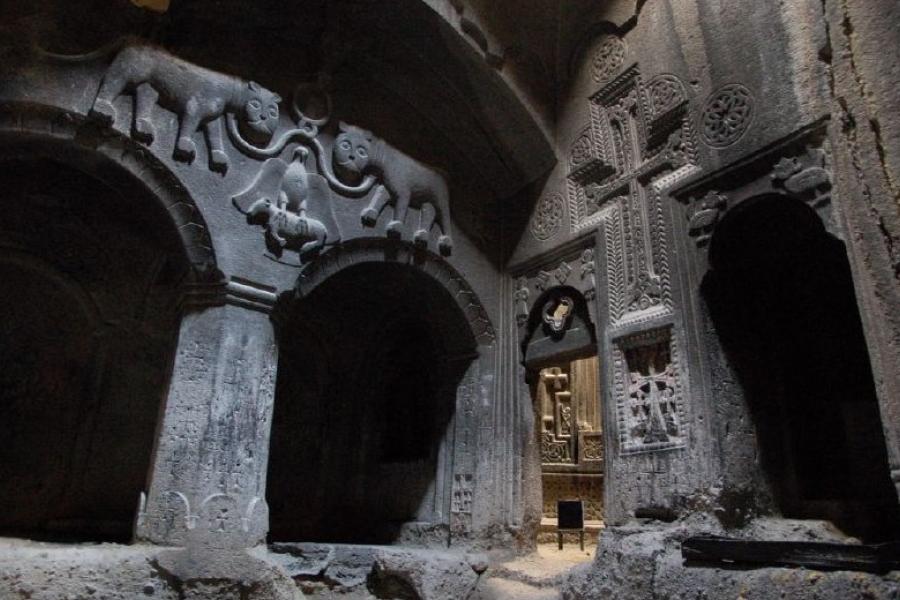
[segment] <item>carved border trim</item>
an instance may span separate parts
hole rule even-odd
[[[114,130],[107,131],[96,148],[78,139],[83,125],[89,125],[83,116],[57,107],[18,103],[5,103],[0,108],[0,136],[26,136],[31,140],[70,145],[85,153],[101,155],[119,167],[128,175],[134,178],[164,206],[177,230],[186,259],[198,273],[215,272],[216,258],[210,235],[201,211],[187,189],[173,173],[151,152],[129,137]]]
[[[354,264],[390,262],[409,265],[418,269],[433,278],[450,293],[470,324],[472,334],[479,345],[492,345],[496,339],[496,332],[486,310],[474,291],[459,272],[441,257],[427,250],[416,247],[410,243],[379,239],[362,239],[351,241],[331,249],[302,269],[296,283],[295,292],[297,298],[304,297],[333,275]]]

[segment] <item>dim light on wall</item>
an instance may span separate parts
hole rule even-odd
[[[162,13],[166,12],[169,8],[170,0],[129,0],[136,6],[157,12]]]

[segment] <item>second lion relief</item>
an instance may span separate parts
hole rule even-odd
[[[263,149],[244,142],[239,145],[242,151],[258,158],[268,157],[251,185],[232,198],[234,206],[245,214],[248,223],[264,227],[267,250],[280,260],[285,250],[297,251],[302,266],[326,248],[347,239],[377,236],[408,241],[421,248],[429,248],[446,257],[452,253],[448,186],[443,174],[403,153],[365,129],[339,122],[329,128],[331,100],[325,96],[326,116],[315,118],[307,116],[298,105],[301,86],[297,86],[292,105],[295,127],[272,137],[276,140]],[[286,154],[292,157],[288,163],[280,157]]]

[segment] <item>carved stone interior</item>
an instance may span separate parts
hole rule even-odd
[[[777,196],[765,196],[749,200],[719,224],[710,246],[712,269],[703,282],[703,293],[724,351],[747,394],[760,446],[760,457],[779,509],[786,517],[830,520],[849,533],[867,541],[891,540],[900,536],[900,511],[891,482],[884,439],[879,420],[875,391],[844,245],[827,233],[813,211],[801,202]]]
[[[270,541],[389,543],[399,542],[413,523],[418,530],[443,530],[446,539],[448,522],[450,457],[453,441],[450,425],[454,416],[458,383],[474,355],[474,340],[467,334],[468,324],[452,298],[427,276],[403,265],[361,264],[333,276],[296,304],[279,334],[281,342],[267,492],[271,516]]]
[[[270,600],[317,598],[433,600],[868,599],[900,599],[896,543],[900,538],[900,34],[898,0],[326,0],[98,0],[6,2],[0,20],[0,390],[0,599]],[[581,499],[598,542],[586,550],[553,546],[557,499]]]
[[[0,185],[7,203],[28,208],[6,213],[0,226],[0,363],[0,479],[0,533],[37,539],[127,541],[131,538],[138,496],[145,486],[161,402],[165,392],[174,350],[176,328],[175,307],[185,266],[163,234],[167,230],[154,206],[134,190],[117,190],[71,167],[47,159],[3,161],[0,165]]]
[[[557,500],[582,500],[584,504],[584,517],[595,528],[603,522],[603,436],[600,400],[601,394],[598,383],[599,367],[597,356],[564,362],[559,365],[541,369],[533,389],[541,452],[542,507],[542,523],[552,526],[557,518]]]

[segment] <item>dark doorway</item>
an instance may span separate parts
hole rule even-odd
[[[451,295],[429,276],[413,267],[388,263],[354,265],[329,278],[295,306],[288,320],[279,330],[280,355],[267,484],[267,499],[270,509],[270,540],[366,543],[391,543],[402,541],[404,527],[414,523],[425,529],[441,528],[447,513],[452,434],[448,435],[455,407],[457,386],[477,350],[466,319]]]
[[[176,249],[177,237],[167,238],[161,233],[173,229],[152,198],[133,190],[121,192],[78,170],[46,160],[16,160],[0,164],[0,186],[8,206],[0,226],[0,479],[0,534],[59,541],[130,541],[135,513],[146,480],[161,400],[165,394],[177,330],[176,307],[180,281],[187,269]]]
[[[848,533],[870,541],[896,538],[900,529],[900,508],[891,482],[875,389],[844,244],[827,233],[817,215],[802,202],[783,196],[772,195],[751,199],[732,210],[718,226],[710,247],[711,271],[703,282],[703,293],[723,347],[738,376],[756,425],[762,464],[782,513],[787,517],[829,519]]]

